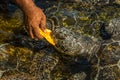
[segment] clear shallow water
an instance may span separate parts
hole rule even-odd
[[[57,80],[58,79],[63,80],[61,79],[65,79],[65,80],[76,73],[86,72],[87,78],[85,79],[89,79],[91,72],[91,65],[92,65],[86,58],[76,57],[66,56],[62,55],[59,53],[51,46],[46,42],[40,41],[42,40],[37,41],[30,39],[24,29],[24,25],[23,23],[21,11],[15,8],[12,8],[15,6],[11,6],[10,8],[12,12],[2,13],[0,15],[0,66],[1,74],[8,71],[9,72],[4,74],[5,76],[10,75],[16,76],[15,73],[19,73],[18,74],[22,72],[27,73],[29,74],[32,70],[30,69],[31,65],[37,65],[33,63],[35,59],[38,60],[33,56],[39,55],[41,59],[45,57],[43,55],[51,54],[52,55],[54,59],[53,60],[54,69],[51,70],[47,68],[45,69],[51,72],[53,77],[52,78]],[[108,24],[109,20],[113,19],[117,17],[120,17],[120,9],[119,5],[108,5],[98,6],[94,6],[93,9],[88,9],[93,7],[90,6],[92,5],[82,5],[78,7],[78,5],[72,4],[74,5],[68,4],[67,3],[63,6],[61,7],[66,8],[68,8],[68,11],[69,9],[71,13],[70,6],[72,7],[73,5],[73,9],[78,10],[79,11],[75,11],[75,13],[78,12],[80,17],[77,19],[79,24],[78,25],[80,26],[72,28],[68,22],[70,22],[66,19],[65,21],[61,21],[61,24],[68,28],[69,29],[71,29],[76,32],[83,31],[82,34],[91,35],[93,35],[99,38],[100,38],[98,30],[99,30],[100,24],[99,26],[99,21],[104,22],[107,24]],[[53,3],[50,3],[49,7],[53,5]],[[44,65],[45,62],[39,64]],[[41,6],[43,6],[47,3],[45,3]],[[52,65],[48,66],[46,67],[51,67]],[[93,29],[94,27],[94,32],[92,31]],[[74,13],[74,10],[73,11],[72,13]],[[44,59],[48,59],[48,56],[47,58]],[[41,72],[45,73],[44,71]],[[39,5],[39,3],[36,4]],[[119,74],[118,77],[120,77]],[[70,27],[67,26],[69,25]],[[49,59],[48,62],[49,64]],[[49,72],[48,75],[50,74]],[[57,59],[56,57],[57,55]]]

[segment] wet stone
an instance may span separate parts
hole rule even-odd
[[[27,80],[25,79],[30,80],[38,80],[36,79],[41,80],[41,79],[48,80],[52,80],[51,73],[51,72],[57,64],[59,60],[59,58],[55,55],[51,53],[50,54],[48,50],[43,51],[34,53],[35,55],[33,56],[33,52],[30,52],[32,51],[26,48],[22,48],[16,47],[9,45],[4,45],[5,48],[4,49],[6,52],[5,52],[2,50],[4,55],[6,54],[8,56],[0,59],[1,63],[0,65],[1,65],[0,67],[1,80],[5,80],[7,79],[14,80],[12,79]],[[2,49],[4,48],[0,48]],[[7,51],[8,49],[8,53]],[[46,52],[47,51],[47,54]]]
[[[83,72],[79,73],[77,73],[72,75],[70,78],[70,79],[67,80],[86,80],[86,74]]]
[[[17,73],[13,72],[15,73],[11,75],[7,75],[1,78],[0,80],[34,80],[36,79],[32,76],[26,73],[20,72],[22,73],[16,72]]]
[[[115,37],[119,37],[120,33],[120,27],[119,29],[120,25],[120,18],[116,18],[111,20],[110,20],[109,24],[106,28],[106,31],[108,31],[108,33],[112,34],[113,39]]]
[[[44,54],[45,55],[41,56],[38,54],[36,54],[33,59],[33,62],[31,66],[30,67],[30,73],[34,76],[35,76],[36,79],[41,80],[52,80],[51,72],[57,64],[59,60],[60,59],[56,56],[55,58],[55,56],[51,54],[46,54],[48,55]]]

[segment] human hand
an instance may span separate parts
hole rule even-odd
[[[32,39],[36,38],[40,39],[43,38],[40,34],[40,30],[38,29],[42,29],[44,31],[46,28],[46,17],[44,13],[43,12],[39,7],[36,6],[32,8],[28,13],[28,10],[25,14],[25,22],[27,30],[31,38],[34,38]]]

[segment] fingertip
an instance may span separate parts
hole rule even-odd
[[[41,23],[43,26],[46,26],[46,18],[45,14],[42,18]]]
[[[35,37],[30,35],[30,36],[33,40],[34,38]]]
[[[43,25],[42,30],[45,31],[46,27],[44,26]]]
[[[36,33],[36,38],[41,39],[43,39],[43,37],[40,33]]]
[[[39,34],[35,34],[35,38],[40,39],[44,39],[42,38],[44,37]]]
[[[42,24],[40,24],[39,27],[43,32],[45,32],[46,26],[45,26]]]
[[[43,39],[43,36],[40,35],[36,38]]]
[[[35,38],[33,34],[32,27],[29,27],[29,34],[32,39],[34,39]]]

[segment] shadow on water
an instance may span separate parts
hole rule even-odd
[[[63,76],[63,80],[67,80],[69,78],[73,75],[77,74],[78,73],[79,74],[83,72],[86,72],[84,73],[88,76],[84,79],[87,80],[91,79],[90,78],[91,68],[91,64],[85,57],[81,57],[77,56],[78,57],[73,57],[66,55],[63,56],[63,54],[60,58],[60,60],[58,66],[57,65],[53,71],[53,75],[56,74],[60,74],[60,72]]]

